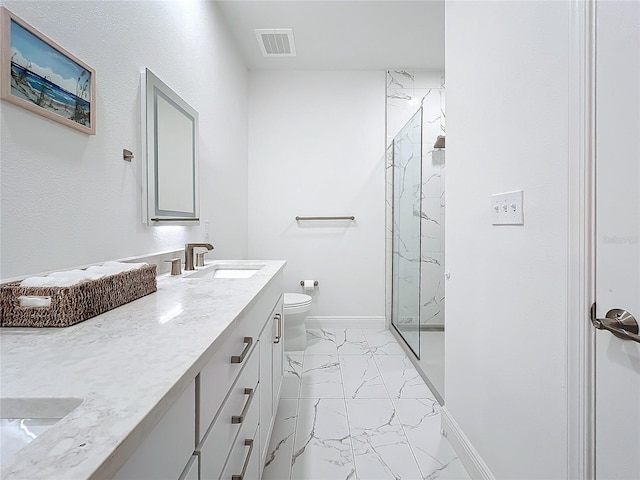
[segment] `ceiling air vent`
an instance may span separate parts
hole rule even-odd
[[[295,56],[296,54],[292,29],[256,29],[255,31],[259,46],[263,56],[268,57]]]

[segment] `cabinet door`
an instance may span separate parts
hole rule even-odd
[[[270,318],[266,324],[259,338],[260,366],[260,427],[258,456],[262,462],[265,458],[268,445],[271,421],[273,414],[273,381],[272,377],[273,353],[273,318]]]
[[[178,479],[194,452],[195,442],[195,381],[193,381],[180,396],[113,478],[117,480],[154,480],[162,478]]]
[[[281,297],[275,310],[273,323],[274,329],[273,361],[272,366],[273,404],[273,416],[275,417],[277,410],[280,396],[280,392],[283,376],[284,354],[284,340],[283,336],[284,330],[283,308],[282,297]]]

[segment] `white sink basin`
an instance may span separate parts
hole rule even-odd
[[[255,274],[259,269],[215,269],[213,276],[213,278],[249,278]]]
[[[188,275],[189,278],[204,278],[227,279],[245,279],[251,277],[263,268],[266,264],[233,263],[217,263],[215,264],[204,268]]]
[[[34,398],[19,399],[13,398],[1,398],[0,403],[0,465],[6,464],[15,453],[23,448],[40,435],[60,421],[75,408],[82,403],[82,399],[66,398],[62,399]]]

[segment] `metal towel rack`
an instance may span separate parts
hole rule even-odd
[[[163,218],[151,218],[150,220],[154,222],[177,222],[196,221],[200,221],[200,219],[199,218],[187,217],[167,217]]]
[[[346,220],[355,221],[355,216],[297,216],[295,217],[296,221],[313,220]]]

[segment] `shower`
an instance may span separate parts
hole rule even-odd
[[[445,218],[444,189],[445,163],[444,89],[429,89],[421,100],[421,105],[390,142],[388,153],[392,176],[391,215],[391,323],[413,353],[425,378],[442,403],[444,395],[444,342],[445,320],[444,263]]]

